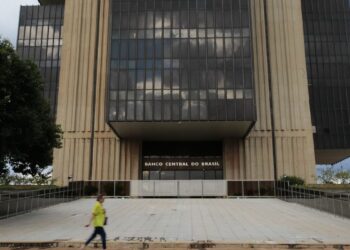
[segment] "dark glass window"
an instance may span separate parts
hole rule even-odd
[[[216,179],[215,174],[215,170],[206,170],[204,175],[205,177],[205,179],[207,179],[211,180]]]
[[[136,0],[131,2],[126,0],[113,0],[112,5],[112,25],[110,89],[120,91],[123,98],[115,99],[119,116],[110,116],[123,120],[171,121],[178,120],[187,120],[191,121],[204,120],[248,120],[255,119],[254,96],[252,73],[250,26],[249,20],[250,16],[249,0],[226,1],[221,0],[195,1],[171,0],[153,1]],[[242,101],[242,113],[239,118],[236,111],[230,107],[237,107],[236,102]],[[251,108],[245,108],[244,98],[249,99]],[[241,91],[241,95],[234,94],[237,89]],[[142,94],[139,90],[146,90]],[[25,29],[21,32],[26,33]]]
[[[350,77],[350,66],[349,62],[350,54],[350,21],[349,0],[302,0],[302,7],[304,23],[304,31],[308,77],[309,91],[312,122],[315,127],[314,140],[316,149],[337,149],[350,147]]]
[[[44,6],[22,6],[20,10],[20,17],[18,33],[17,50],[18,55],[23,59],[30,59],[40,67],[41,74],[44,80],[44,89],[43,94],[48,100],[50,104],[52,114],[56,115],[57,104],[58,86],[60,67],[60,58],[62,42],[62,32],[64,5],[46,5]],[[111,118],[115,112],[113,105],[110,105],[111,109],[110,110]],[[114,48],[119,46],[112,46],[115,56],[119,56]],[[113,62],[113,68],[115,65]]]
[[[162,177],[159,179],[164,180],[174,180],[175,178],[175,171],[161,171],[160,176]]]
[[[189,178],[189,171],[182,171],[180,170],[175,172],[176,176],[176,179],[179,180],[188,180]]]
[[[149,179],[152,180],[159,180],[160,178],[160,171],[150,171],[149,174],[150,172],[149,177]]]
[[[204,179],[204,171],[202,170],[191,170],[190,173],[190,179],[194,180],[198,179],[201,180],[199,179]]]
[[[150,172],[148,171],[144,171],[142,172],[143,174],[143,180],[149,180],[150,176]]]

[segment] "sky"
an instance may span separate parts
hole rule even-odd
[[[14,46],[16,45],[17,33],[18,29],[19,13],[21,4],[22,5],[38,5],[38,0],[0,0],[1,4],[0,13],[0,36],[3,38],[9,39]]]

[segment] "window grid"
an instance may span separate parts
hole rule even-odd
[[[54,115],[56,114],[57,104],[58,86],[60,66],[60,57],[62,42],[63,15],[64,9],[63,5],[47,5],[43,6],[21,6],[20,15],[20,19],[18,31],[17,52],[20,57],[25,60],[31,60],[38,65],[44,82],[44,95],[50,103],[51,111]]]
[[[314,135],[315,145],[317,149],[337,148],[350,148],[350,142],[350,60],[349,34],[350,20],[350,5],[348,0],[303,0],[302,5],[304,21],[304,30],[309,86],[310,102],[313,125],[317,128]]]
[[[187,121],[200,120],[255,120],[255,110],[252,71],[249,0],[150,0],[145,1],[139,0],[114,0],[112,4],[112,20],[111,67],[109,92],[110,96],[109,121],[172,121],[183,120]]]

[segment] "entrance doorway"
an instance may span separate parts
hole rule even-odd
[[[142,170],[142,180],[200,180],[204,179],[211,180],[223,179],[222,148],[222,141],[211,141],[209,142],[144,142],[143,145]]]

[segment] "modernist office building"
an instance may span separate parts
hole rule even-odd
[[[23,58],[33,59],[40,67],[45,80],[45,95],[49,99],[58,123],[64,128],[63,147],[54,152],[54,177],[63,185],[71,175],[74,180],[192,179],[272,180],[283,175],[297,175],[313,183],[315,175],[315,158],[319,162],[336,161],[350,155],[350,66],[350,8],[348,0],[60,0],[41,0],[41,6],[22,7],[19,28],[18,51]]]

